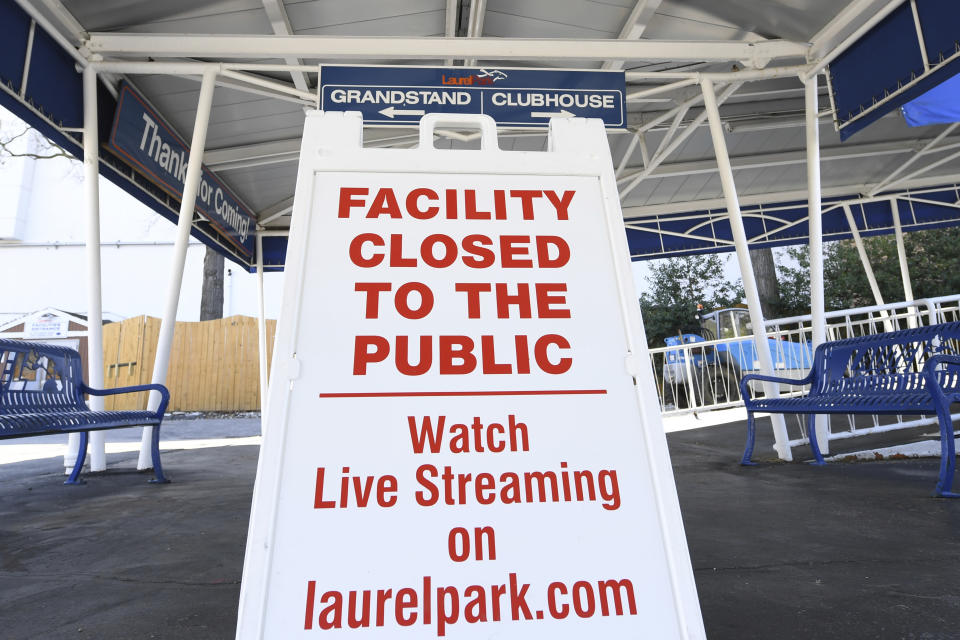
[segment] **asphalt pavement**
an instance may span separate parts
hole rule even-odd
[[[737,465],[744,429],[742,422],[669,434],[668,439],[707,635],[713,640],[838,638],[846,640],[888,638],[926,640],[960,638],[960,590],[955,586],[960,568],[960,501],[930,498],[939,461],[927,459],[832,463],[824,467],[774,461],[768,422],[761,420],[757,468]],[[224,419],[167,420],[164,436],[179,443],[217,438],[219,442],[163,452],[164,467],[175,482],[166,486],[148,485],[149,474],[133,472],[134,451],[108,454],[109,471],[87,476],[86,486],[63,487],[62,458],[50,457],[0,465],[0,636],[3,640],[112,639],[229,639],[234,634],[245,541],[258,449],[249,439],[260,430],[256,416]],[[128,441],[139,440],[139,432],[129,432]],[[1,448],[26,441],[0,442]]]

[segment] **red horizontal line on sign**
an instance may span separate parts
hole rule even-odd
[[[505,390],[483,391],[420,391],[398,392],[348,392],[320,393],[319,398],[363,398],[386,397],[426,397],[449,396],[512,396],[535,395],[602,395],[608,392],[604,389],[559,389],[557,390]]]

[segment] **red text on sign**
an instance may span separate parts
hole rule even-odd
[[[405,251],[403,234],[391,234],[386,237],[373,233],[361,233],[351,240],[348,251],[351,262],[360,268],[372,268],[380,266],[395,268],[413,268],[422,265],[438,269],[450,267],[459,261],[469,268],[489,268],[498,264],[503,268],[527,268],[550,269],[561,268],[570,261],[570,249],[566,241],[558,236],[505,235],[495,238],[480,234],[466,235],[459,242],[447,234],[431,234],[422,239],[418,250]]]
[[[363,508],[368,506],[372,497],[380,507],[388,508],[394,506],[397,502],[397,478],[392,475],[384,475],[377,478],[373,476],[350,476],[350,467],[343,467],[338,490],[328,490],[325,480],[326,470],[323,466],[316,469],[316,477],[314,503],[314,509],[344,508],[353,507]],[[324,498],[325,493],[334,499]]]
[[[509,283],[455,283],[455,291],[466,294],[468,318],[475,319],[481,318],[481,294],[487,294],[493,291],[496,305],[497,319],[504,319],[512,317],[528,319],[533,317],[533,302],[536,302],[536,318],[562,319],[571,318],[569,309],[561,306],[566,304],[566,283],[533,283],[534,292],[531,296],[530,283],[521,283],[516,284],[516,293],[511,293]],[[516,315],[510,312],[512,307],[516,307]]]
[[[478,206],[477,189],[446,189],[441,192],[428,188],[415,188],[405,193],[398,194],[393,188],[380,188],[370,198],[371,190],[366,187],[341,187],[339,196],[338,219],[350,218],[355,209],[359,209],[363,218],[376,219],[383,217],[398,219],[406,216],[419,220],[429,220],[439,216],[449,220],[506,220],[508,216],[508,203],[519,202],[522,220],[533,220],[537,212],[536,204],[548,204],[550,213],[558,220],[569,220],[568,210],[576,192],[570,190],[560,193],[548,190],[493,190],[490,211]]]
[[[472,338],[462,335],[419,336],[415,356],[410,336],[395,336],[393,340],[383,336],[361,335],[355,337],[353,375],[367,375],[370,366],[388,361],[392,353],[396,370],[406,376],[418,376],[434,371],[442,375],[463,375],[479,372],[485,375],[508,374],[530,374],[532,364],[541,372],[556,375],[566,373],[572,367],[572,358],[557,355],[571,349],[567,339],[557,334],[548,334],[535,339],[531,351],[528,336],[518,335],[513,337],[513,345],[505,346],[492,335],[481,335],[479,347]]]
[[[421,454],[428,450],[432,453],[439,453],[443,447],[444,435],[448,435],[449,439],[447,444],[451,453],[486,452],[500,453],[508,449],[512,452],[529,451],[527,424],[517,421],[514,415],[510,414],[506,425],[496,422],[484,423],[479,416],[475,416],[471,425],[460,423],[447,424],[446,416],[441,415],[434,421],[428,416],[423,417],[418,425],[415,416],[408,416],[408,423],[413,451],[417,454]]]

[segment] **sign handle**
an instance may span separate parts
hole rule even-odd
[[[419,143],[419,150],[436,150],[433,141],[434,131],[437,126],[454,126],[479,129],[481,136],[481,151],[495,151],[499,150],[495,120],[491,116],[482,114],[455,114],[431,113],[423,116],[420,122]]]

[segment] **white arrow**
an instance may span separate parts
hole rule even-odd
[[[534,118],[566,118],[573,117],[575,114],[566,110],[562,110],[559,112],[531,112],[531,117]]]
[[[397,109],[392,106],[379,111],[379,113],[391,119],[395,116],[410,116],[425,115],[425,110],[415,110]]]

